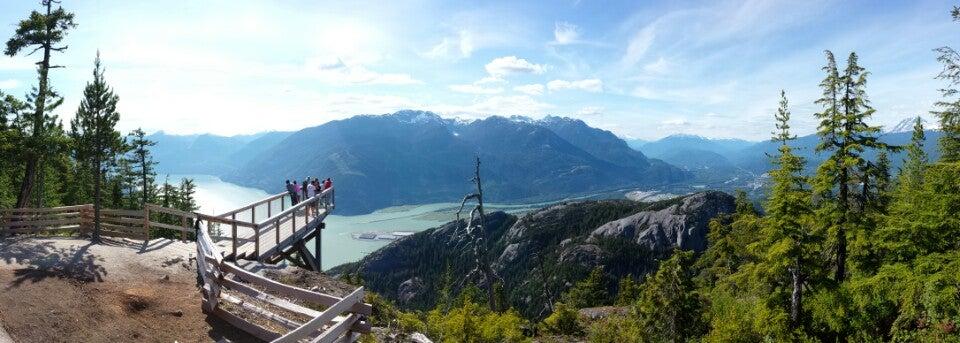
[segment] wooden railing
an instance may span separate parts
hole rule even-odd
[[[232,256],[237,257],[239,247],[251,242],[253,250],[252,255],[259,258],[263,252],[260,248],[262,239],[271,237],[263,237],[264,233],[272,229],[274,233],[274,247],[281,245],[281,225],[290,222],[291,236],[295,235],[297,230],[313,221],[320,220],[335,206],[334,188],[331,187],[312,197],[289,207],[285,204],[289,193],[279,193],[232,211],[217,216],[224,219],[228,218],[233,221],[230,225],[231,229],[230,239],[232,239],[231,247],[232,251]],[[253,230],[249,235],[238,234],[238,227],[245,227]],[[298,216],[308,212],[312,218],[307,218],[305,222],[298,223]],[[253,221],[257,218],[257,214],[266,212],[267,218],[260,221]],[[275,208],[279,206],[279,212],[275,214]]]
[[[45,208],[0,209],[0,233],[33,233],[69,231],[85,234],[92,232],[95,224],[95,209],[92,204]],[[143,210],[129,210],[100,208],[100,234],[104,236],[148,240],[152,229],[167,229],[181,231],[181,239],[186,239],[186,233],[193,233],[191,219],[196,217],[190,213],[148,204]],[[151,221],[151,211],[155,211],[177,215],[180,226]]]
[[[363,318],[372,313],[372,305],[363,303],[364,291],[362,286],[346,297],[340,298],[280,283],[258,275],[224,260],[222,255],[206,230],[198,224],[196,228],[197,232],[198,270],[202,279],[203,305],[204,310],[221,318],[232,325],[264,340],[276,342],[296,342],[307,339],[312,342],[352,342],[359,339],[360,334],[370,332],[370,327]],[[199,218],[209,223],[233,224],[224,218],[208,216]],[[313,304],[326,308],[322,311],[313,310],[294,302]],[[312,318],[303,323],[287,318],[295,316]],[[289,331],[283,332],[268,327],[283,327]],[[270,321],[276,324],[264,326],[258,322]],[[239,315],[240,309],[245,315]]]

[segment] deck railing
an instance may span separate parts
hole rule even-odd
[[[261,250],[261,240],[273,238],[273,248],[266,250],[273,250],[282,243],[281,236],[281,226],[290,221],[290,237],[295,236],[298,230],[313,222],[320,221],[335,207],[335,189],[331,187],[312,197],[291,206],[287,206],[288,193],[282,193],[271,196],[232,211],[221,214],[218,218],[229,218],[237,223],[230,225],[231,229],[230,233],[232,256],[236,257],[240,248],[247,244],[252,245],[252,256],[259,258],[266,252]],[[268,217],[256,222],[259,213],[265,213]],[[265,233],[272,229],[274,237],[264,237]],[[238,231],[238,227],[247,229],[242,232]],[[298,219],[305,222],[298,223]],[[251,251],[248,247],[246,251]],[[279,205],[279,211],[276,210]]]
[[[372,305],[363,303],[364,291],[362,286],[346,297],[340,298],[276,282],[248,271],[225,260],[205,229],[197,224],[198,269],[203,283],[203,307],[205,311],[218,316],[236,327],[262,339],[275,342],[295,342],[306,339],[313,342],[356,341],[361,333],[371,332],[363,317],[372,313]],[[325,307],[324,311],[317,311],[281,298],[276,295],[302,303],[308,303]],[[303,323],[290,319],[281,312],[312,318]],[[228,223],[225,218],[209,217],[199,219],[212,223]],[[247,314],[242,316],[221,305],[222,301]],[[271,321],[278,325],[264,326],[251,318],[250,313],[261,321]],[[267,327],[282,327],[289,330],[285,333]]]
[[[100,208],[100,235],[110,237],[118,237],[145,240],[150,239],[152,229],[161,229],[179,231],[181,240],[187,240],[187,233],[193,233],[192,225],[193,221],[197,216],[192,213],[164,207],[152,204],[146,204],[142,210],[133,210]],[[81,234],[88,234],[93,231],[95,223],[95,209],[93,204],[78,205],[47,208],[32,208],[0,209],[0,233],[27,233],[36,234],[50,232],[73,232]],[[180,225],[174,225],[158,221],[152,214],[165,214]]]

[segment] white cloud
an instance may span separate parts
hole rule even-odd
[[[582,80],[569,81],[563,80],[554,80],[547,83],[547,87],[550,91],[567,90],[581,90],[594,93],[602,91],[602,81],[598,79],[584,79]]]
[[[6,89],[10,89],[15,88],[19,85],[19,81],[14,79],[8,79],[6,80],[0,81],[0,90]]]
[[[587,106],[582,108],[575,113],[575,116],[580,117],[588,116],[586,117],[597,116],[602,115],[605,109],[604,107],[594,106]]]
[[[643,68],[646,72],[654,74],[664,74],[668,72],[672,66],[672,63],[668,61],[663,57],[660,57],[657,61],[646,64]]]
[[[577,42],[579,35],[579,28],[575,25],[570,23],[564,22],[557,22],[555,25],[554,35],[555,39],[554,43],[560,45],[564,45],[571,44]]]
[[[541,84],[528,84],[526,85],[522,85],[514,87],[513,90],[533,96],[538,96],[543,94],[545,87]]]
[[[654,25],[651,24],[638,31],[630,40],[624,55],[621,60],[621,63],[625,66],[633,66],[642,59],[652,44],[655,38]]]
[[[505,56],[493,60],[485,66],[486,71],[493,76],[500,77],[512,74],[542,74],[546,69],[545,65],[536,64],[515,56]]]
[[[461,84],[457,85],[453,85],[449,86],[450,89],[457,92],[472,94],[488,94],[486,95],[502,93],[504,89],[500,87],[492,88],[488,88],[484,87],[474,84]]]
[[[506,82],[507,81],[502,78],[495,76],[486,76],[475,82],[473,83],[477,85],[487,84],[491,84],[506,83]]]
[[[456,37],[445,37],[441,42],[434,46],[429,50],[421,54],[422,56],[433,59],[457,59],[470,57],[475,49],[474,39],[472,34],[465,30],[461,30]]]
[[[359,64],[346,64],[340,57],[333,60],[325,59],[312,59],[307,61],[307,70],[309,74],[329,83],[336,84],[375,84],[398,85],[421,84],[422,81],[417,80],[408,74],[400,73],[381,73],[370,70]]]

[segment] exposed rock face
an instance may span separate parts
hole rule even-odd
[[[418,277],[414,277],[405,281],[399,285],[397,295],[398,293],[398,299],[401,304],[409,304],[414,297],[421,292],[423,287],[424,287],[422,279]]]
[[[542,318],[549,313],[549,306],[567,289],[590,273],[593,268],[601,265],[610,278],[619,278],[625,275],[639,276],[654,270],[659,259],[676,247],[700,251],[705,248],[709,220],[719,214],[735,211],[734,198],[721,192],[706,192],[653,203],[643,203],[625,200],[580,201],[557,204],[520,216],[497,212],[488,213],[485,233],[487,246],[486,255],[481,257],[499,277],[505,297],[510,305],[529,318]],[[434,308],[439,290],[447,286],[455,293],[469,285],[483,285],[482,274],[477,269],[477,261],[473,253],[476,241],[455,223],[448,224],[400,239],[356,262],[331,269],[332,274],[358,273],[370,289],[395,301],[404,308],[424,310]],[[451,284],[444,284],[444,275],[449,272]]]
[[[592,232],[589,241],[594,241],[602,237],[616,237],[629,239],[655,252],[668,251],[675,248],[700,252],[706,249],[707,243],[708,224],[711,219],[722,213],[732,213],[735,209],[734,198],[726,193],[718,192],[704,192],[683,198],[680,202],[663,209],[652,211],[645,211],[604,224]]]

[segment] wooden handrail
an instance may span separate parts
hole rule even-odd
[[[305,208],[309,205],[315,202],[319,202],[320,200],[328,197],[332,197],[334,190],[333,186],[327,189],[326,189],[319,194],[311,198],[301,202],[285,210],[280,213],[257,224],[258,228],[265,228],[273,224],[283,218],[289,215]]]
[[[256,207],[265,203],[268,203],[285,196],[289,194],[286,192],[282,192],[254,202],[243,207],[218,215],[218,217],[225,217]]]

